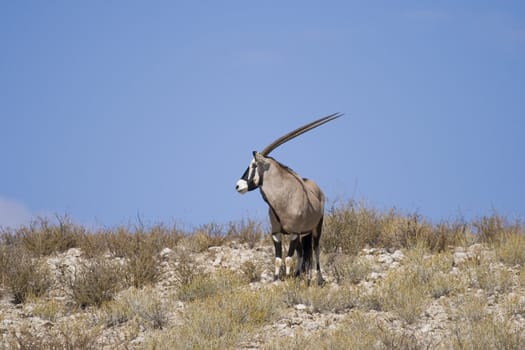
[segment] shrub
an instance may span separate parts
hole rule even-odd
[[[264,350],[291,349],[301,350],[304,349],[347,349],[351,350],[372,349],[422,349],[431,347],[424,347],[418,339],[413,335],[406,332],[396,332],[391,330],[380,321],[358,310],[348,315],[339,325],[335,330],[323,330],[317,334],[305,333],[296,335],[294,338],[284,337],[273,339],[262,347]]]
[[[381,247],[389,249],[410,248],[419,245],[423,245],[432,251],[440,252],[446,250],[451,246],[468,242],[468,226],[461,220],[451,223],[441,223],[434,226],[427,220],[417,213],[403,214],[393,208],[385,213],[372,208],[367,208],[364,204],[351,201],[343,205],[330,207],[326,216],[323,232],[323,249],[329,253],[339,252],[351,255],[357,255],[360,250],[366,246]]]
[[[78,225],[72,223],[70,219],[66,216],[63,217],[57,216],[58,224],[52,224],[45,218],[39,218],[34,221],[28,226],[24,226],[10,234],[15,236],[10,239],[19,243],[29,252],[36,256],[48,256],[54,253],[67,251],[69,248],[77,247],[81,238],[86,232],[84,228]]]
[[[101,310],[101,317],[107,326],[111,327],[125,323],[132,319],[136,318],[140,326],[144,328],[155,329],[163,329],[168,323],[168,307],[161,301],[161,297],[155,289],[147,288],[139,290],[133,287],[121,293],[111,302],[104,304]]]
[[[261,242],[262,237],[264,237],[264,232],[261,223],[251,219],[246,220],[248,221],[242,221],[238,223],[230,223],[227,234],[227,238],[231,240],[237,240],[241,243],[248,244],[249,248],[253,248],[257,244]]]
[[[127,258],[136,254],[138,244],[146,246],[153,256],[165,248],[175,248],[179,242],[183,239],[184,235],[179,231],[175,225],[169,228],[162,224],[158,224],[148,228],[140,223],[134,227],[120,226],[113,229],[103,230],[90,236],[95,238],[92,242],[88,242],[89,245],[103,253],[108,252],[114,257]],[[105,245],[101,248],[100,242]]]
[[[184,246],[188,248],[194,252],[201,252],[205,251],[209,248],[215,246],[219,246],[223,244],[227,240],[226,235],[224,231],[223,226],[216,224],[211,224],[203,225],[194,230],[192,234],[184,238],[183,242]]]
[[[496,245],[496,253],[500,260],[504,263],[512,266],[516,265],[525,266],[525,234],[519,233],[510,233],[512,234],[507,234],[504,238],[500,238],[498,243]]]
[[[375,245],[381,232],[381,226],[380,217],[377,211],[364,207],[364,205],[359,205],[354,202],[350,202],[340,207],[332,206],[325,217],[323,229],[322,248],[329,253],[341,252],[345,254],[357,255],[359,251],[367,245]]]
[[[481,289],[485,290],[488,294],[493,294],[496,292],[504,293],[510,290],[514,282],[514,273],[510,271],[502,266],[499,266],[493,263],[491,259],[481,257],[480,260],[470,261],[466,264],[462,265],[467,277],[469,286],[472,288]]]
[[[507,236],[517,234],[522,230],[521,226],[519,222],[512,224],[508,222],[507,218],[495,212],[490,216],[484,216],[474,221],[472,225],[476,230],[479,242],[492,244],[499,242]]]
[[[454,332],[453,344],[455,348],[462,349],[522,349],[525,343],[525,333],[523,329],[519,329],[509,316],[505,315],[501,317],[488,314],[475,321],[462,322],[455,327]]]
[[[292,307],[298,304],[303,304],[308,307],[309,311],[314,312],[331,312],[338,313],[352,308],[357,304],[358,295],[355,288],[348,286],[335,289],[313,286],[306,288],[302,283],[298,283],[295,281],[289,281],[284,284],[280,292],[283,296],[283,300],[285,304]]]
[[[42,332],[37,332],[27,327],[12,332],[9,342],[9,348],[24,350],[42,349],[93,350],[100,348],[100,344],[97,343],[97,339],[102,331],[100,327],[90,325],[84,318],[70,320],[68,323],[62,323],[57,326],[50,329],[46,329]]]
[[[248,282],[256,282],[261,280],[262,271],[262,267],[260,265],[256,264],[252,261],[249,260],[245,262],[240,266],[241,271],[245,277]]]
[[[69,312],[64,304],[61,303],[55,299],[42,300],[41,298],[34,301],[33,312],[34,315],[46,320],[53,322],[55,322],[61,317],[65,315]]]
[[[328,256],[326,267],[332,274],[338,284],[356,284],[363,280],[372,270],[372,265],[369,261],[357,258],[356,257],[343,254],[339,254],[335,253]]]
[[[229,349],[234,348],[245,336],[247,340],[251,338],[250,333],[255,327],[260,327],[273,321],[279,314],[279,300],[273,293],[257,291],[236,290],[229,293],[224,293],[189,303],[185,309],[182,324],[152,338],[146,339],[145,348],[166,349]]]
[[[187,285],[191,283],[195,277],[203,273],[203,268],[199,266],[195,263],[194,258],[187,251],[179,248],[174,268],[174,277],[175,281],[178,286],[182,286]]]
[[[392,312],[397,315],[400,319],[409,324],[413,323],[418,320],[424,310],[428,300],[429,293],[428,286],[421,283],[414,271],[406,270],[402,270],[395,274],[389,274],[385,279],[381,281],[379,285],[369,296],[365,297],[365,303],[372,307],[381,311]]]
[[[235,287],[240,285],[241,279],[238,275],[228,270],[221,270],[213,274],[209,274],[203,273],[194,275],[189,283],[180,285],[177,292],[177,297],[182,301],[193,301],[208,298],[227,291],[232,291]]]
[[[15,246],[7,248],[5,247],[0,247],[0,259],[3,263],[0,267],[0,275],[2,279],[3,285],[7,287],[13,296],[13,302],[17,304],[25,302],[29,296],[38,297],[44,295],[51,286],[50,273],[45,263],[41,263],[38,259],[34,258],[22,247]]]
[[[458,220],[454,222],[442,222],[435,225],[432,230],[432,234],[427,239],[426,245],[432,252],[442,252],[446,251],[451,247],[467,245],[472,239],[468,225],[462,220]]]
[[[122,268],[119,264],[113,263],[103,258],[99,257],[82,263],[75,267],[73,271],[63,271],[60,277],[63,284],[67,287],[67,291],[78,306],[82,308],[89,306],[100,306],[105,302],[112,300],[115,295],[123,286],[123,277]]]
[[[159,251],[157,246],[146,236],[136,234],[131,237],[128,249],[125,255],[126,261],[124,272],[127,284],[138,288],[156,283],[160,275],[158,264],[156,257]]]
[[[428,303],[431,296],[436,298],[449,293],[460,287],[455,278],[448,279],[448,274],[452,266],[452,258],[450,254],[428,255],[425,247],[419,246],[406,252],[406,262],[404,266],[389,274],[368,294],[362,296],[360,302],[366,307],[382,311],[392,312],[405,322],[410,324],[418,320]]]

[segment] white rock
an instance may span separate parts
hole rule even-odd
[[[397,262],[398,262],[404,259],[405,256],[401,250],[396,250],[392,255],[393,260]]]
[[[300,311],[308,309],[306,308],[308,307],[304,304],[296,304],[295,307],[295,309]]]
[[[77,258],[81,256],[82,255],[82,251],[78,248],[71,248],[66,252],[66,256],[70,257],[74,257]]]
[[[378,259],[378,262],[389,265],[390,264],[394,261],[391,255],[387,254],[381,254]]]
[[[453,263],[454,265],[458,265],[464,262],[468,259],[468,254],[462,251],[457,251],[459,252],[455,252],[453,256]]]
[[[162,259],[167,259],[173,254],[173,250],[169,248],[165,247],[159,254]]]

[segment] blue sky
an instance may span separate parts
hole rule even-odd
[[[366,1],[274,1],[258,2],[236,1],[2,1],[0,7],[0,226],[18,226],[39,215],[69,214],[76,222],[100,227],[131,223],[139,216],[147,223],[177,223],[191,228],[205,223],[266,217],[266,205],[256,191],[242,196],[234,190],[235,183],[247,166],[253,150],[259,150],[284,133],[314,119],[338,111],[346,115],[279,148],[272,155],[302,175],[316,180],[331,201],[357,199],[380,209],[394,207],[436,220],[486,215],[495,210],[514,219],[525,215],[525,4],[520,1]]]

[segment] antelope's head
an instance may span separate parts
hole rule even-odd
[[[344,114],[339,113],[335,113],[319,119],[288,133],[277,139],[269,145],[261,152],[253,151],[253,157],[248,167],[236,184],[236,189],[239,193],[243,194],[249,191],[251,191],[261,186],[264,173],[268,165],[267,157],[271,151],[288,141],[323,124],[340,117]]]

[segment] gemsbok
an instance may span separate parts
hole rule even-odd
[[[312,240],[316,259],[317,281],[320,285],[324,283],[320,267],[320,249],[319,245],[322,230],[324,211],[324,195],[315,182],[300,176],[291,169],[269,156],[270,152],[286,142],[323,124],[342,116],[344,114],[336,113],[319,119],[284,135],[270,144],[261,152],[253,151],[253,158],[248,167],[236,185],[236,189],[241,195],[258,187],[264,201],[268,203],[272,237],[275,249],[275,267],[274,278],[278,280],[281,275],[282,259],[282,234],[290,235],[291,239],[285,263],[286,276],[290,275],[290,267],[295,249],[298,254],[297,268],[294,276],[298,276],[304,272],[308,272],[308,282],[311,278],[312,248]]]

